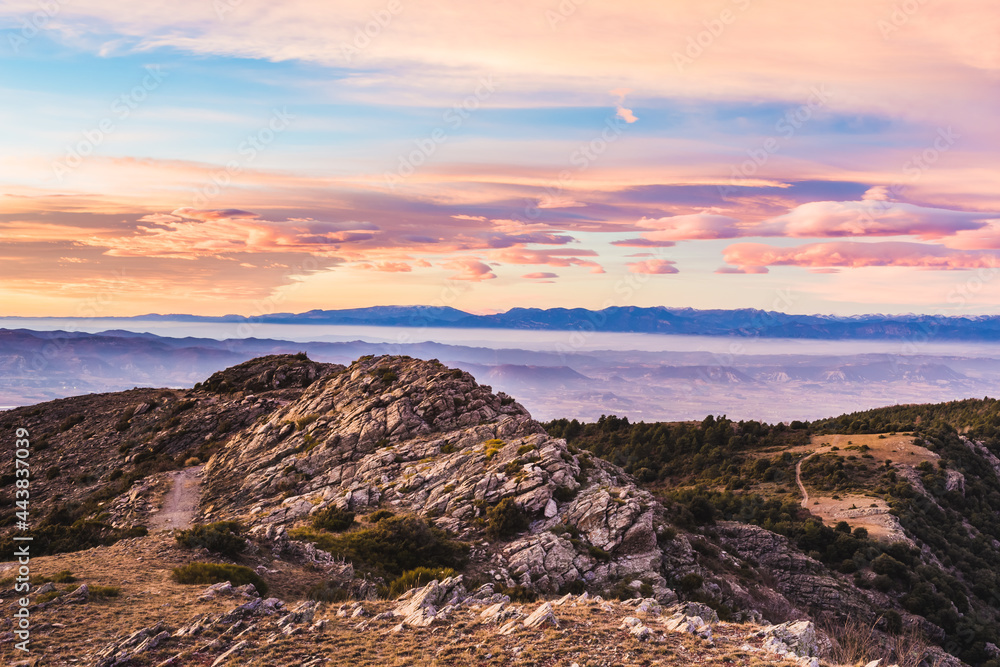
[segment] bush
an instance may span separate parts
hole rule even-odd
[[[885,575],[898,580],[908,580],[909,568],[903,563],[885,552],[874,559],[871,564],[873,570],[876,574]]]
[[[496,593],[508,596],[512,602],[525,603],[535,602],[539,595],[533,590],[522,585],[517,585],[510,587],[500,585],[495,588]]]
[[[111,545],[122,539],[147,535],[147,529],[141,526],[124,529],[119,529],[99,521],[80,519],[68,525],[61,523],[50,523],[47,518],[40,526],[32,531],[34,540],[31,554],[40,556],[79,551],[99,546]],[[14,551],[18,543],[14,542],[12,536],[0,537],[0,560],[15,560]]]
[[[120,588],[111,586],[93,585],[88,585],[88,591],[90,596],[95,598],[102,599],[117,597],[120,595]]]
[[[245,549],[246,541],[242,535],[243,529],[239,522],[231,521],[225,521],[202,525],[197,525],[190,529],[177,532],[176,539],[180,545],[190,548],[205,548],[209,550],[233,558]]]
[[[385,509],[378,509],[368,515],[368,520],[373,523],[377,523],[383,519],[394,517],[395,515],[392,511]]]
[[[689,594],[701,588],[704,582],[702,577],[695,573],[690,573],[685,575],[680,579],[679,584],[681,591]]]
[[[600,561],[609,561],[611,557],[609,553],[605,550],[597,546],[588,544],[587,546],[587,550],[590,555],[596,559]]]
[[[529,525],[529,519],[525,512],[510,498],[505,498],[487,511],[487,527],[486,532],[488,536],[494,539],[502,539],[513,536],[527,529]]]
[[[32,583],[44,583],[48,582],[59,583],[74,583],[76,580],[71,571],[67,570],[62,570],[51,576],[44,576],[40,577],[35,580],[33,579]]]
[[[334,581],[327,580],[310,588],[307,594],[307,599],[323,602],[343,602],[349,598],[349,592]]]
[[[174,580],[182,584],[213,584],[228,581],[235,586],[253,584],[262,597],[267,594],[268,585],[258,574],[248,567],[237,565],[200,562],[194,562],[173,569],[172,575]]]
[[[560,595],[564,595],[568,594],[579,595],[585,592],[585,582],[581,579],[575,579],[571,581],[563,583],[560,587],[558,591]]]
[[[65,418],[59,425],[59,431],[64,432],[83,422],[85,418],[83,414],[75,414]]]
[[[317,420],[319,415],[315,413],[311,413],[313,414],[306,415],[295,420],[296,430],[301,430]]]
[[[558,502],[565,503],[574,500],[580,489],[573,489],[567,486],[559,486],[553,491],[553,496]]]
[[[399,576],[406,571],[420,567],[462,567],[469,548],[467,544],[449,539],[444,531],[430,526],[422,519],[414,516],[393,516],[380,519],[375,526],[338,535],[306,528],[295,529],[290,533],[293,538],[311,541],[325,551],[346,556],[358,566],[363,565],[375,573]]]
[[[455,570],[451,568],[435,568],[419,567],[405,572],[389,584],[385,592],[385,597],[395,599],[410,589],[424,586],[434,580],[440,581],[444,579],[455,575]]]
[[[311,525],[318,530],[324,530],[330,532],[342,532],[352,526],[355,522],[355,513],[343,510],[335,506],[331,506],[312,515],[311,520]]]

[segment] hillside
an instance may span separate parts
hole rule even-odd
[[[890,463],[865,457],[801,467],[799,477],[809,494],[851,492],[879,494],[910,541],[880,541],[849,521],[832,523],[801,505],[795,466],[838,427],[832,423],[774,425],[709,418],[700,423],[637,424],[611,417],[594,424],[536,422],[514,398],[479,384],[465,371],[407,357],[364,357],[347,366],[312,362],[303,354],[255,359],[219,372],[189,390],[143,390],[69,398],[0,413],[0,432],[28,429],[31,441],[35,645],[48,664],[70,664],[70,655],[92,664],[335,664],[335,644],[371,652],[368,636],[389,637],[385,663],[580,664],[784,664],[849,664],[881,658],[904,665],[957,663],[995,666],[997,610],[992,579],[974,570],[993,571],[1000,545],[991,520],[998,473],[990,465],[993,440],[977,444],[940,425],[954,414],[944,407],[932,433],[906,423],[941,465]],[[6,477],[0,558],[14,553],[13,475]],[[254,598],[254,591],[200,593],[219,577],[252,585],[270,599]],[[83,614],[93,619],[85,639],[73,626]],[[2,654],[12,656],[13,634],[0,635]],[[4,470],[14,471],[11,449],[5,449]],[[2,600],[12,610],[15,593],[7,589]]]

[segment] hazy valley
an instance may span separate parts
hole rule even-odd
[[[459,330],[263,325],[259,334],[289,338],[220,338],[235,333],[233,325],[172,325],[144,334],[113,330],[96,333],[0,329],[0,406],[13,406],[90,392],[107,392],[146,386],[187,387],[220,369],[260,355],[306,351],[314,359],[343,365],[364,354],[403,354],[437,360],[469,371],[484,383],[517,396],[540,420],[565,417],[591,421],[606,413],[647,421],[693,419],[708,414],[772,421],[808,420],[886,405],[945,401],[992,394],[1000,383],[1000,345],[945,340],[918,344],[902,339],[875,341],[810,341],[777,338],[707,337],[507,330]],[[425,341],[432,336],[445,342]]]

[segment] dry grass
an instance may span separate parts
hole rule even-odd
[[[234,656],[224,664],[260,667],[283,667],[323,659],[327,665],[351,664],[360,667],[415,665],[455,666],[472,664],[488,666],[513,665],[545,666],[578,663],[581,667],[611,665],[714,665],[734,667],[787,664],[744,646],[753,626],[719,623],[712,644],[685,634],[665,633],[655,618],[643,619],[660,636],[658,641],[640,642],[619,627],[623,618],[636,612],[615,602],[609,607],[591,603],[555,608],[560,628],[520,629],[508,636],[498,636],[496,627],[479,623],[479,607],[462,607],[448,621],[425,628],[407,628],[398,633],[391,632],[398,619],[371,622],[364,630],[355,627],[362,618],[337,617],[337,603],[321,606],[317,618],[327,618],[326,630],[281,636],[275,615],[254,619],[255,627],[240,639],[249,639],[251,649]],[[240,598],[198,599],[203,587],[176,584],[169,576],[173,567],[206,557],[202,554],[178,547],[168,533],[123,542],[110,547],[32,560],[34,573],[45,576],[69,569],[78,580],[66,588],[82,584],[119,587],[121,595],[74,605],[58,604],[33,613],[32,658],[45,665],[92,665],[92,655],[108,644],[163,619],[173,631],[202,614],[221,614],[240,604]],[[174,637],[132,664],[151,666],[181,653],[184,665],[210,665],[233,643],[232,634],[222,636],[223,627],[195,637]],[[267,564],[282,571],[268,576],[273,594],[291,606],[304,599],[305,590],[323,577],[319,572],[276,561]],[[15,654],[9,641],[0,644],[0,664],[9,664],[26,656]],[[364,601],[368,616],[393,608],[392,601]],[[1,620],[0,634],[9,630],[9,617]],[[540,603],[522,605],[527,614]],[[751,647],[759,648],[762,640],[750,640]],[[220,640],[217,646],[204,650],[215,638]],[[8,589],[2,596],[8,601],[14,596]]]
[[[855,619],[850,619],[840,624],[828,624],[823,628],[834,641],[834,648],[830,657],[835,663],[847,665],[866,664],[873,660],[880,660],[883,665],[896,664],[900,667],[921,667],[931,656],[927,642],[915,627],[908,628],[898,635],[876,636],[872,626]]]
[[[938,455],[923,447],[913,444],[915,438],[910,435],[886,434],[821,435],[812,436],[810,445],[797,447],[790,450],[792,453],[813,451],[826,445],[839,447],[841,455],[858,454],[858,452],[847,448],[867,445],[869,449],[865,452],[873,457],[881,465],[887,460],[914,466],[924,461],[935,463],[939,459]]]

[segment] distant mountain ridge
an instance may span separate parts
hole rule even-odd
[[[154,320],[184,322],[247,322],[277,324],[311,324],[482,329],[487,328],[527,330],[586,331],[602,332],[816,339],[908,340],[918,344],[931,340],[1000,341],[1000,316],[883,315],[879,314],[855,316],[801,315],[755,309],[709,310],[683,308],[623,306],[594,310],[579,308],[513,308],[505,312],[489,315],[477,315],[446,306],[376,306],[341,310],[313,310],[301,313],[281,313],[252,317],[238,315],[206,316],[179,314],[156,314],[119,318],[101,318],[121,321]]]

